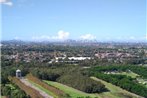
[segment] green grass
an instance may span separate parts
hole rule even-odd
[[[146,67],[147,67],[147,64],[142,65]]]
[[[98,97],[99,98],[141,98],[137,96],[139,95],[136,95],[120,88],[116,86],[111,84],[112,83],[108,83],[102,80],[98,79],[94,77],[90,77],[93,79],[97,81],[99,81],[103,83],[109,91],[108,92],[104,92],[99,94],[88,94],[80,91],[68,86],[62,84],[57,82],[55,82],[44,80],[44,82],[48,83],[50,85],[58,88],[71,96],[71,98],[83,97],[85,98],[86,96],[90,96],[92,98]]]
[[[119,87],[107,82],[97,78],[93,77],[90,77],[93,79],[97,81],[99,81],[104,84],[109,91],[108,92],[104,92],[100,94],[99,93],[99,98],[128,98],[126,97],[133,98],[142,98],[138,96],[139,95],[134,94],[122,89]]]
[[[37,84],[30,80],[28,80],[30,83],[42,90],[48,94],[54,97],[54,98],[58,98],[59,97],[55,95],[55,94],[44,88],[38,84]]]
[[[112,73],[118,75],[123,75],[130,76],[132,78],[137,78],[139,75],[131,71],[129,72],[120,72]]]
[[[147,87],[147,83],[147,79],[143,79],[140,77],[138,77],[139,75],[133,72],[123,72],[119,73],[116,74],[119,74],[129,76],[133,78],[136,78],[139,84],[139,82],[142,82],[140,83],[146,86],[144,87]],[[145,81],[146,84],[143,84]]]
[[[131,71],[132,72],[123,72],[119,74],[123,75],[130,76],[130,77],[135,78],[138,76],[139,76],[139,75]]]
[[[45,80],[43,81],[50,85],[55,87],[58,88],[71,96],[71,98],[84,97],[85,98],[87,96],[91,96],[89,97],[94,98],[98,96],[99,95],[95,94],[89,94],[78,90],[68,86],[62,84],[57,82],[54,82]],[[98,97],[98,98],[99,98],[100,97]]]
[[[137,78],[138,84],[139,82],[147,88],[147,79]],[[145,83],[145,84],[144,85],[144,83]]]

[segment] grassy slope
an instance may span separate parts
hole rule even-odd
[[[138,78],[137,81],[139,82],[147,88],[147,79]],[[144,83],[146,84],[143,84]]]
[[[123,72],[120,74],[124,75],[131,76],[129,77],[136,78],[138,75],[139,77],[139,75],[133,72]]]
[[[45,92],[50,95],[54,97],[55,98],[59,98],[57,96],[48,90],[44,88],[38,84],[37,84],[30,80],[28,80],[31,84],[37,87]]]
[[[120,72],[122,73],[117,73],[117,74],[129,76],[133,78],[136,78],[138,75],[139,77],[139,75],[133,72]]]
[[[55,82],[44,80],[44,82],[48,83],[48,84],[56,87],[60,89],[61,91],[62,89],[65,93],[69,94],[72,98],[82,97],[83,96],[84,97],[89,96],[93,98],[98,97],[94,94],[88,94],[81,91],[77,90],[73,88],[62,84],[57,82]]]
[[[116,86],[111,84],[112,83],[108,83],[102,80],[98,79],[94,77],[90,77],[93,79],[97,81],[101,81],[106,87],[107,88],[111,91],[108,92],[104,92],[100,94],[91,94],[85,93],[81,91],[77,90],[73,88],[62,84],[57,82],[54,82],[45,80],[43,81],[50,85],[55,87],[58,88],[71,96],[73,98],[82,97],[86,98],[84,97],[89,96],[92,98],[98,97],[99,98],[137,98],[138,96],[127,91],[120,88]],[[46,92],[47,93],[51,94],[49,91],[40,86],[35,84],[36,83],[32,83],[35,85]],[[129,74],[134,77],[137,76],[133,73]],[[124,74],[126,74],[125,72]],[[139,98],[141,98],[140,96]],[[134,97],[131,97],[132,96]]]
[[[131,98],[142,98],[137,96],[139,95],[137,95],[133,94],[116,86],[111,84],[112,83],[108,83],[102,80],[98,79],[94,77],[91,78],[97,81],[101,81],[106,87],[107,88],[111,91],[107,92],[104,92],[100,94],[88,94],[80,91],[68,86],[62,84],[57,82],[48,81],[44,80],[44,82],[48,83],[48,84],[56,87],[62,90],[68,94],[73,98],[75,98],[79,97],[84,96],[84,97],[89,96],[93,98],[97,96],[99,98],[128,98],[126,97]]]
[[[142,79],[141,77],[139,78],[136,77],[139,76],[139,75],[133,72],[120,72],[122,73],[117,73],[119,74],[129,76],[133,78],[137,78],[138,81],[142,83],[141,84],[145,86],[146,88],[147,86],[147,82],[146,79]],[[146,84],[142,84],[145,82]]]
[[[139,96],[134,94],[120,88],[116,86],[111,84],[111,83],[106,82],[100,79],[94,77],[90,77],[93,79],[97,81],[99,81],[103,83],[109,91],[110,92],[106,92],[99,94],[99,97],[102,98],[128,98],[126,97],[133,98],[142,98]],[[131,97],[132,96],[134,97]]]

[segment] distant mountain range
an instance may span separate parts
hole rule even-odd
[[[46,45],[44,44],[48,45],[46,44],[60,45],[64,45],[79,46],[88,46],[86,45],[90,46],[94,46],[105,45],[103,46],[107,45],[105,46],[110,45],[139,45],[143,46],[143,45],[147,46],[147,41],[145,42],[126,42],[128,41],[124,42],[109,41],[100,41],[102,42],[95,40],[77,40],[67,39],[69,40],[59,41],[39,41],[41,42],[35,41],[27,41],[17,40],[13,40],[1,41],[1,45],[4,44],[11,44],[18,45],[22,44],[20,45],[33,44],[42,44]]]

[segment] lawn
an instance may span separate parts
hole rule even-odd
[[[133,78],[137,78],[135,79],[139,82],[138,83],[145,85],[146,88],[147,86],[147,79],[144,79],[140,77],[138,77],[139,75],[131,71],[132,72],[126,72],[116,73],[118,74],[125,75],[129,76]]]
[[[143,84],[141,85],[145,85],[146,88],[147,86],[147,79],[137,78],[138,83]]]
[[[131,71],[132,72],[123,72],[119,74],[123,75],[130,76],[130,77],[135,78],[138,76],[139,76],[139,75]]]
[[[119,87],[107,82],[97,78],[93,77],[90,77],[93,79],[97,81],[99,81],[104,84],[109,91],[107,92],[106,92],[99,94],[99,97],[102,98],[141,98],[141,97],[135,94],[134,94],[122,89]]]
[[[127,72],[112,72],[108,74],[110,74],[123,75],[130,76],[132,78],[137,78],[139,75],[131,71]]]
[[[62,84],[57,82],[55,82],[44,80],[44,82],[48,83],[50,85],[58,88],[71,96],[71,98],[84,97],[85,98],[87,96],[91,96],[89,97],[96,98],[94,97],[98,98],[97,97],[99,98],[97,94],[89,94],[78,90],[68,86]]]

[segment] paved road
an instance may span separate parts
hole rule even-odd
[[[44,98],[53,98],[53,97],[47,94],[47,93],[35,86],[26,79],[23,78],[19,80],[24,83],[26,85],[34,89],[40,93]]]

